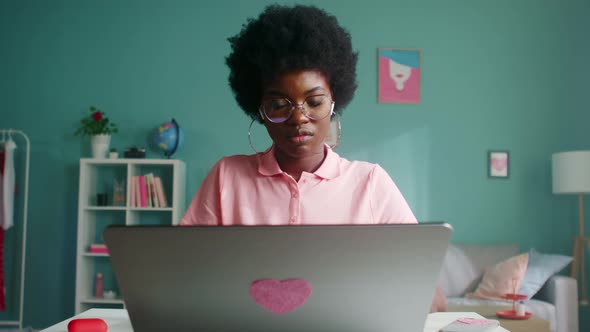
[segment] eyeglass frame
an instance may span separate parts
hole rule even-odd
[[[293,116],[295,108],[301,108],[304,116],[311,120],[315,121],[319,121],[324,119],[329,116],[335,115],[334,109],[335,105],[335,101],[331,100],[333,99],[327,95],[318,94],[320,95],[311,95],[306,97],[303,103],[296,103],[285,97],[275,98],[268,98],[262,101],[277,99],[283,99],[287,101],[291,106],[289,111],[289,115],[282,121],[273,121],[263,110],[262,102],[259,108],[259,112],[262,118],[266,118],[269,121],[273,123],[283,123],[289,120]],[[314,118],[310,117],[309,112],[304,105],[308,103],[307,102],[308,98],[314,97],[318,97],[322,96],[326,98],[330,101],[330,112],[321,118]]]

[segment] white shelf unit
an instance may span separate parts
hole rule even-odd
[[[186,182],[186,170],[185,163],[179,160],[167,159],[98,159],[82,158],[80,162],[76,267],[75,312],[80,313],[91,308],[124,308],[124,303],[120,296],[115,277],[110,267],[109,254],[89,253],[89,245],[95,243],[102,243],[102,232],[110,224],[127,225],[178,225],[186,206],[185,188]],[[144,175],[152,173],[162,179],[163,188],[168,202],[168,207],[164,208],[138,207],[131,207],[131,198],[130,185],[132,176]],[[102,273],[104,290],[115,290],[118,296],[113,299],[99,298],[94,297],[95,281],[96,273]],[[114,180],[125,182],[126,203],[121,206],[112,206]],[[108,197],[106,206],[97,206],[96,197],[98,193],[106,193]]]

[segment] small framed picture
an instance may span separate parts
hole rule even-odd
[[[488,177],[493,178],[509,178],[509,151],[489,150],[488,153]]]
[[[396,103],[417,104],[420,102],[421,70],[421,51],[417,49],[391,48],[378,48],[378,102],[383,103]]]

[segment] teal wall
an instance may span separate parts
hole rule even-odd
[[[452,222],[456,230],[452,241],[475,243],[518,242],[524,250],[533,246],[543,251],[570,254],[572,236],[577,233],[576,199],[569,196],[554,196],[551,192],[550,154],[566,149],[590,148],[587,126],[590,119],[586,99],[589,47],[587,40],[589,6],[587,1],[473,1],[364,1],[361,8],[358,1],[316,0],[316,4],[332,12],[352,34],[354,47],[360,52],[358,68],[359,90],[342,118],[342,145],[337,151],[344,157],[379,163],[391,174],[420,220]],[[211,165],[222,155],[251,152],[247,142],[248,118],[239,111],[228,87],[224,58],[230,50],[226,38],[237,33],[246,18],[257,15],[269,1],[180,1],[0,0],[0,126],[26,130],[32,142],[25,324],[39,328],[53,324],[73,314],[74,297],[78,159],[89,155],[87,140],[71,135],[89,105],[98,105],[120,126],[120,134],[113,137],[112,145],[119,148],[146,144],[146,137],[154,125],[174,116],[185,129],[186,144],[176,156],[187,162],[188,196],[192,196]],[[422,100],[419,105],[377,104],[377,47],[421,48],[422,52]],[[509,149],[511,158],[511,174],[508,180],[487,179],[486,150]],[[264,132],[259,126],[253,132],[259,150],[264,148]],[[149,157],[159,157],[150,151]]]
[[[573,131],[570,149],[589,149],[590,143],[590,132],[589,128],[590,120],[590,107],[588,103],[588,77],[590,77],[590,65],[587,63],[590,58],[590,42],[580,34],[576,34],[578,38],[572,39],[572,45],[575,50],[573,53],[573,62],[576,67],[574,71],[575,78],[570,86],[574,97],[578,102],[572,105],[572,115],[562,109],[563,117],[568,119],[566,125]],[[590,11],[590,2],[586,1],[584,5],[579,7],[577,11],[570,16],[570,26],[577,32],[590,31],[590,22],[587,15]],[[580,331],[586,331],[590,330],[590,307],[580,307]],[[590,197],[586,196],[585,201],[586,233],[588,233],[588,222],[590,214]],[[590,278],[586,277],[586,289],[590,289]],[[590,267],[590,261],[586,253],[586,267]],[[577,204],[575,208],[569,209],[577,211]],[[578,218],[576,212],[574,218]]]

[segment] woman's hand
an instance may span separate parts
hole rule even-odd
[[[436,287],[435,292],[433,300],[430,311],[431,313],[436,312],[446,312],[448,309],[448,305],[447,301],[446,296],[443,291],[440,287]]]

